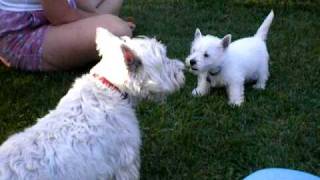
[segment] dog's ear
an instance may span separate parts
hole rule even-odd
[[[229,35],[224,36],[221,42],[223,48],[226,49],[229,45],[231,42],[231,38],[232,38],[231,34],[227,34]]]
[[[122,43],[121,48],[123,54],[124,60],[126,64],[129,71],[130,72],[137,72],[138,70],[142,65],[142,63],[140,59],[135,53],[134,51],[127,46],[123,44]]]
[[[195,32],[194,39],[198,39],[198,38],[202,37],[202,34],[199,28],[197,28]]]

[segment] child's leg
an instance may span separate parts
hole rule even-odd
[[[95,12],[101,14],[110,14],[119,15],[119,13],[123,3],[123,0],[77,0],[77,7],[85,11],[90,12]]]
[[[98,4],[97,8],[99,13],[109,13],[117,15],[119,15],[119,13],[123,3],[123,0],[103,0],[99,3],[101,4]]]
[[[95,39],[97,27],[103,27],[107,29],[114,34],[118,36],[132,36],[132,31],[130,28],[128,23],[122,20],[116,16],[106,14],[106,15],[95,16],[67,24],[62,25],[58,26],[50,26],[47,31],[44,41],[43,46],[43,57],[41,65],[43,71],[62,70],[66,70],[82,66],[92,62],[98,61],[99,58],[96,49]]]
[[[123,3],[123,0],[73,0],[76,1],[77,7],[78,8],[84,11],[101,14],[112,14],[118,16]],[[133,19],[131,20],[127,19],[129,25],[132,30],[134,30],[136,26]]]
[[[102,0],[76,0],[76,2],[77,8],[78,8],[85,11],[90,12],[96,12],[96,5]]]

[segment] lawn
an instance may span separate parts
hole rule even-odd
[[[250,86],[246,86],[246,102],[239,108],[228,107],[225,89],[213,89],[209,97],[193,98],[190,94],[196,83],[196,77],[189,73],[186,74],[186,85],[184,89],[168,97],[167,102],[161,105],[150,102],[143,102],[138,106],[137,111],[143,136],[141,179],[240,179],[252,172],[259,169],[269,167],[281,167],[301,170],[320,175],[320,28],[320,4],[316,1],[278,1],[274,0],[263,1],[251,0],[245,1],[201,0],[127,0],[121,16],[134,16],[137,24],[136,35],[155,36],[168,46],[169,56],[180,58],[183,62],[188,53],[195,29],[199,27],[204,34],[212,34],[221,37],[228,33],[232,34],[234,40],[249,35],[253,35],[267,14],[274,8],[275,18],[270,30],[267,43],[270,55],[270,68],[271,76],[265,91],[257,91]],[[76,77],[88,70],[82,70],[71,72],[47,73],[29,73],[9,70],[0,65],[0,142],[4,141],[8,136],[32,124],[56,105],[59,100],[67,91]]]

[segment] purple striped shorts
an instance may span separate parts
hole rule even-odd
[[[17,12],[8,11],[0,10],[0,57],[5,64],[11,67],[18,69],[30,71],[36,71],[41,69],[40,64],[42,57],[42,44],[44,37],[46,31],[49,25],[49,21],[45,17],[43,11]]]
[[[43,42],[46,31],[50,23],[45,16],[43,11],[36,11],[16,12],[10,11],[0,10],[0,61],[7,66],[22,70],[31,71],[41,71],[41,66],[43,47]],[[71,7],[75,8],[75,0],[71,0],[69,3]]]

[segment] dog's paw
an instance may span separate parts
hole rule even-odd
[[[242,105],[243,101],[244,100],[229,100],[228,104],[232,107],[240,107]]]
[[[254,85],[253,86],[254,89],[263,90],[265,89],[265,84],[259,83],[258,83]]]
[[[196,89],[193,89],[192,94],[194,96],[202,96],[207,94],[208,93],[198,88],[194,88]]]

